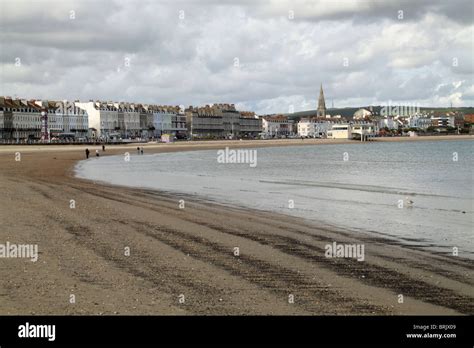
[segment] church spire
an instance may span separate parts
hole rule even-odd
[[[325,117],[326,115],[326,109],[324,95],[322,85],[322,83],[321,83],[319,96],[318,103],[317,113],[317,117]]]

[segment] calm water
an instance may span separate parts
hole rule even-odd
[[[80,162],[75,169],[79,177],[121,185],[141,187],[201,195],[206,198],[252,208],[279,212],[357,231],[362,230],[392,238],[407,244],[420,246],[444,252],[451,252],[454,246],[459,248],[461,256],[474,258],[473,201],[473,142],[468,141],[416,142],[345,144],[264,148],[257,150],[258,164],[253,168],[246,164],[227,164],[217,163],[217,150],[159,154],[138,156],[132,151],[131,161],[125,162],[123,156],[102,157]],[[399,208],[399,200],[404,200],[404,208]],[[294,208],[289,208],[289,200],[294,201]],[[458,161],[453,161],[453,153],[457,153]],[[412,206],[407,206],[406,199],[413,201]]]

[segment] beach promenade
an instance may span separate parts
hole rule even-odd
[[[149,190],[111,186],[74,178],[72,170],[76,162],[85,158],[84,149],[88,147],[93,155],[100,146],[15,146],[0,146],[0,186],[2,191],[0,203],[0,242],[38,244],[39,257],[36,263],[26,259],[0,258],[0,314],[127,314],[206,315],[231,314],[366,315],[397,314],[474,314],[474,261],[416,249],[362,233],[319,225],[288,216],[238,207],[223,206],[200,197],[184,196]],[[294,139],[258,141],[226,141],[144,145],[145,154],[162,152],[251,147],[332,144],[348,141]],[[334,242],[364,244],[367,257],[362,263],[352,259],[325,258],[324,245]],[[472,139],[468,136],[443,137],[385,138],[374,141],[408,141]],[[104,156],[136,151],[135,145],[107,146]],[[179,206],[179,200],[186,202],[183,210]],[[21,161],[14,160],[18,151]]]

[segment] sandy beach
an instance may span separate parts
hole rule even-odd
[[[57,314],[138,315],[142,314],[187,315],[268,315],[377,315],[412,314],[441,315],[474,314],[474,261],[420,250],[358,232],[321,226],[293,217],[237,207],[226,206],[197,197],[190,197],[149,190],[111,186],[74,178],[72,170],[75,163],[84,158],[84,148],[89,147],[92,156],[99,146],[21,146],[0,146],[0,183],[2,190],[0,205],[0,243],[38,244],[39,254],[38,262],[17,258],[0,258],[0,314]],[[226,141],[144,145],[145,153],[247,147],[331,144],[348,141],[287,139],[260,141]],[[323,246],[333,242],[365,244],[366,260],[325,258]],[[384,138],[375,141],[411,141],[473,139],[473,136],[442,136],[438,137]],[[119,154],[136,149],[137,144],[108,146],[105,155]],[[185,209],[179,209],[179,200],[185,200]],[[20,152],[21,160],[15,161],[15,152]],[[75,295],[75,303],[71,303],[71,295]],[[403,295],[403,303],[399,303],[399,295]],[[76,208],[70,208],[72,199]]]

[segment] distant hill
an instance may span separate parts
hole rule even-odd
[[[326,110],[326,113],[332,115],[330,116],[340,115],[350,120],[353,118],[353,114],[360,108],[358,107],[349,107],[345,108],[331,108]],[[316,117],[317,113],[316,109],[310,110],[284,114],[285,115],[292,119],[298,120],[302,118],[312,117]],[[374,111],[379,112],[382,107],[373,106]]]
[[[422,111],[426,111],[443,112],[449,112],[451,111],[456,112],[460,112],[464,114],[470,114],[474,113],[474,107],[455,107],[451,108],[447,107],[436,108],[430,107],[420,107],[421,112]]]
[[[448,111],[460,112],[464,114],[474,114],[474,107],[455,107],[451,108],[443,107],[438,108],[434,107],[420,107],[420,111],[440,113],[450,112]],[[339,115],[348,119],[348,120],[352,120],[354,113],[359,109],[364,107],[368,109],[368,106],[361,107],[332,108],[327,109],[326,113],[332,116]],[[303,118],[312,117],[316,117],[317,111],[316,109],[310,110],[283,114],[297,121]],[[379,114],[383,106],[372,106],[374,112]]]

